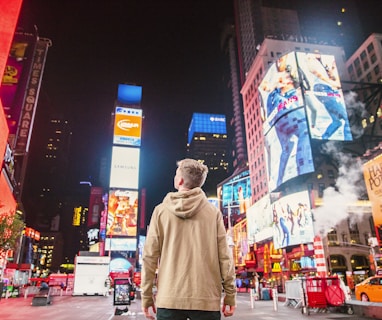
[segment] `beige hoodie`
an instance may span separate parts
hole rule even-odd
[[[235,271],[232,254],[227,244],[226,232],[223,222],[221,212],[208,201],[205,194],[201,188],[196,188],[189,191],[173,192],[168,193],[161,204],[155,208],[150,223],[144,248],[141,287],[142,307],[149,307],[153,305],[152,289],[156,270],[158,266],[157,292],[155,304],[157,308],[192,310],[217,311],[221,310],[222,289],[224,289],[224,303],[233,307],[236,303]]]

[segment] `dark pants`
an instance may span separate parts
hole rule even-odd
[[[220,320],[221,316],[220,311],[207,311],[191,310],[169,309],[162,308],[158,308],[157,311],[157,315],[156,319],[159,320],[186,320],[188,319],[193,320]]]

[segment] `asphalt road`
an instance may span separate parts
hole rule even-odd
[[[0,300],[0,320],[80,320],[84,319],[89,320],[134,319],[145,319],[141,311],[140,299],[135,299],[129,307],[129,311],[119,315],[115,315],[116,306],[113,306],[113,296],[78,296],[64,295],[62,296],[53,296],[50,305],[40,306],[32,306],[32,297],[9,298]],[[253,301],[251,305],[250,296],[248,293],[238,293],[237,306],[236,312],[234,316],[226,319],[256,320],[287,319],[349,319],[366,320],[371,318],[362,317],[354,315],[350,315],[336,311],[319,310],[311,309],[309,313],[302,313],[302,308],[295,308],[291,306],[286,306],[284,302],[279,302],[275,303],[271,300]],[[123,309],[124,307],[117,307]]]

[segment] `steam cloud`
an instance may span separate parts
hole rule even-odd
[[[361,215],[363,211],[362,208],[357,211],[357,207],[352,206],[359,198],[359,195],[364,194],[365,186],[363,180],[363,173],[361,161],[347,154],[339,153],[335,142],[329,142],[325,145],[324,152],[332,156],[339,164],[339,172],[335,187],[329,187],[324,190],[323,199],[324,197],[323,205],[314,211],[314,223],[315,233],[318,235],[325,235],[333,228],[342,221],[351,218],[351,224],[363,217]],[[349,206],[351,206],[353,215],[349,216]]]

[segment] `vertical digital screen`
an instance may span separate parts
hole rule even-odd
[[[142,115],[142,109],[128,108],[117,106],[115,110],[114,132],[113,139],[113,144],[116,144],[130,146],[141,146],[141,137]]]
[[[108,207],[107,229],[106,234],[109,236],[120,236],[135,237],[137,234],[138,201],[138,191],[125,190],[121,189],[114,190],[110,190],[109,196]]]
[[[309,124],[309,128],[312,138],[322,140],[331,140],[348,141],[352,140],[352,136],[342,89],[335,58],[333,55],[327,55],[315,53],[311,53],[297,52],[296,54],[298,63],[299,73],[304,94],[305,102]]]
[[[300,80],[295,53],[291,52],[278,58],[276,62],[271,65],[259,87],[264,122],[263,123],[270,192],[274,190],[282,184],[290,179],[300,175],[314,171],[314,167],[307,121],[302,93],[300,85]]]
[[[133,148],[113,146],[112,151],[111,169],[110,180],[110,188],[138,189],[139,181],[139,168],[140,148]]]
[[[249,171],[247,170],[240,173],[222,185],[221,195],[222,205],[222,210],[224,215],[230,215],[235,221],[241,215],[245,214],[247,210],[251,204],[251,198],[252,194],[251,190],[250,181]]]

